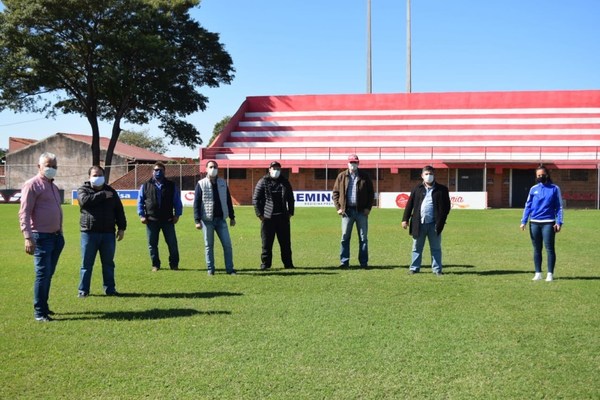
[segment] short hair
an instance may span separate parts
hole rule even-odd
[[[50,152],[45,152],[41,154],[38,161],[39,165],[43,164],[46,160],[55,161],[56,161],[57,158],[55,154]]]
[[[164,170],[166,169],[165,164],[159,161],[154,164],[154,167],[158,167]]]
[[[205,165],[205,167],[208,167],[209,164],[212,163],[218,168],[218,163],[214,160],[208,160]]]
[[[434,167],[430,165],[428,165],[424,167],[423,166],[422,173],[427,172],[429,172],[434,173],[435,171]]]
[[[95,165],[91,167],[90,167],[88,171],[88,176],[91,175],[92,171],[95,170],[101,171],[103,175],[105,175],[105,171],[101,166]]]

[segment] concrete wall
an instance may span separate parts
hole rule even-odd
[[[56,154],[58,163],[58,171],[55,180],[56,185],[70,197],[71,190],[76,190],[82,183],[88,179],[88,170],[92,163],[91,149],[88,144],[67,138],[58,134],[24,148],[16,152],[6,154],[5,189],[20,189],[26,180],[38,173],[38,166],[39,156],[46,151]],[[128,160],[115,154],[111,163],[117,166],[112,168],[111,178],[115,179],[127,172]],[[101,151],[101,160],[105,157],[105,151]]]

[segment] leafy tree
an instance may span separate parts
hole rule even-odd
[[[158,138],[149,136],[147,129],[142,131],[122,130],[120,136],[119,140],[124,143],[146,149],[156,153],[163,154],[167,152],[168,148],[164,143],[162,138],[158,137]]]
[[[231,119],[231,116],[224,116],[222,120],[215,124],[213,131],[212,137],[210,138],[209,142],[209,146],[223,130],[227,124],[228,124]]]
[[[232,82],[234,70],[231,58],[219,41],[219,35],[208,31],[190,17],[189,10],[199,4],[199,0],[2,0],[5,8],[0,14],[0,109],[46,113],[47,118],[59,112],[81,114],[90,122],[93,138],[91,147],[94,165],[100,163],[99,120],[112,122],[111,140],[106,154],[105,165],[110,166],[115,146],[121,133],[121,121],[143,125],[156,118],[161,122],[160,127],[173,144],[195,147],[201,144],[200,133],[182,118],[196,112],[205,110],[208,99],[198,91],[201,86],[215,87]]]

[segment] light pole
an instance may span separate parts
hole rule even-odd
[[[372,94],[372,73],[371,69],[372,65],[371,36],[371,0],[367,0],[367,93]]]
[[[407,58],[406,62],[407,74],[407,93],[411,93],[412,89],[411,80],[411,17],[410,0],[407,0]]]

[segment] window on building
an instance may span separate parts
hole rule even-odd
[[[331,180],[335,180],[340,170],[336,169],[328,168],[329,169],[323,168],[316,168],[314,171],[314,179],[317,180],[324,180],[326,179]]]
[[[230,179],[234,179],[245,180],[247,176],[247,171],[246,169],[238,168],[232,168],[228,169],[228,178]]]
[[[587,182],[589,178],[588,170],[576,169],[569,169],[571,170],[566,170],[564,174],[563,175],[563,179],[567,181],[580,181]]]
[[[416,169],[412,168],[414,169],[410,169],[410,180],[419,181],[423,180],[422,179],[421,174],[422,176],[422,169]]]
[[[384,180],[384,169],[380,169],[378,170],[374,168],[360,168],[360,169],[368,174],[373,181],[377,180],[382,181],[380,180]]]

